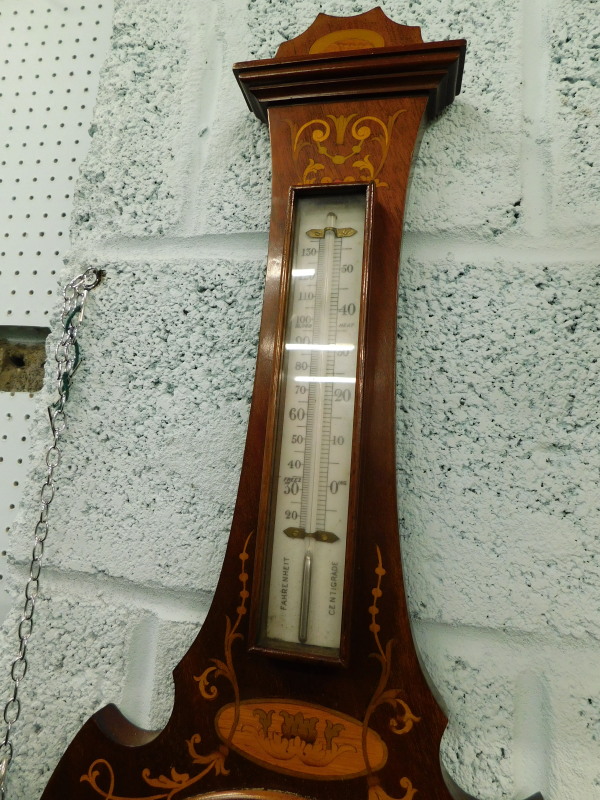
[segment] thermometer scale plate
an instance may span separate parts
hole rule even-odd
[[[279,327],[277,384],[271,416],[274,435],[266,454],[260,520],[265,557],[262,581],[257,581],[262,596],[253,605],[260,613],[257,647],[263,650],[338,661],[346,656],[342,626],[353,552],[357,465],[352,453],[357,453],[362,394],[361,389],[372,188],[368,183],[332,187],[292,188],[288,216],[288,243],[283,264],[281,308],[285,311]]]

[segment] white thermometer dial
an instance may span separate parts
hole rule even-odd
[[[270,644],[277,641],[339,650],[349,504],[361,298],[365,213],[365,194],[342,194],[325,197],[302,197],[297,203],[284,351],[278,433],[271,505],[271,560],[265,632]]]

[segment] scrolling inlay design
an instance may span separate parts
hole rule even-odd
[[[368,725],[377,707],[388,705],[392,711],[389,728],[396,735],[408,734],[420,720],[400,696],[401,691],[388,687],[392,665],[392,651],[396,643],[393,638],[384,645],[380,639],[379,602],[383,595],[382,580],[386,574],[379,547],[377,547],[376,584],[371,592],[373,600],[368,610],[371,621],[369,627],[377,650],[369,655],[381,664],[381,673],[362,722],[347,715],[315,704],[275,698],[241,699],[233,658],[232,647],[235,641],[244,637],[238,630],[247,610],[249,573],[246,568],[250,533],[239,556],[241,562],[239,602],[235,623],[227,615],[224,643],[224,659],[211,658],[212,665],[194,678],[203,698],[209,701],[216,699],[219,693],[214,681],[223,676],[233,689],[234,701],[219,708],[215,715],[215,727],[222,744],[207,755],[199,753],[196,748],[201,742],[201,736],[195,733],[186,743],[191,763],[202,767],[195,774],[181,773],[172,768],[170,775],[152,776],[149,768],[142,769],[141,776],[146,785],[160,792],[134,797],[117,794],[115,772],[106,759],[96,759],[80,780],[88,783],[95,792],[105,800],[174,800],[184,790],[199,782],[211,772],[227,777],[226,759],[231,750],[272,771],[320,780],[340,780],[363,776],[367,778],[368,800],[411,800],[417,791],[408,777],[402,777],[399,785],[406,791],[400,798],[393,798],[383,789],[377,774],[388,761],[388,749],[379,734]]]
[[[147,786],[162,789],[161,793],[134,797],[115,794],[115,778],[114,771],[110,763],[104,759],[97,759],[90,766],[87,773],[81,776],[80,781],[89,783],[96,793],[106,800],[172,800],[182,791],[199,782],[212,771],[217,775],[228,775],[229,771],[224,764],[230,750],[225,743],[207,755],[199,754],[195,747],[201,743],[200,734],[195,734],[186,742],[189,755],[193,765],[202,765],[203,769],[193,775],[177,772],[173,767],[170,777],[162,775],[156,778],[151,777],[150,769],[146,768],[140,773]],[[214,666],[207,668],[200,676],[196,677],[202,696],[210,700],[218,696],[218,689],[210,683],[211,677],[225,676],[229,681],[234,691],[236,712],[233,717],[228,739],[232,736],[238,724],[240,699],[237,678],[233,664],[232,647],[235,640],[243,638],[238,629],[243,618],[247,612],[248,588],[249,575],[246,569],[246,562],[249,557],[247,548],[253,532],[246,539],[243,550],[239,557],[242,565],[239,577],[242,587],[239,594],[240,602],[236,610],[237,614],[236,622],[232,624],[230,618],[226,615],[225,661],[218,659],[211,659]],[[100,778],[109,785],[103,789],[98,782]]]
[[[307,185],[321,183],[374,181],[378,187],[387,187],[388,183],[381,181],[378,177],[387,159],[394,125],[398,116],[406,110],[398,110],[385,121],[378,117],[370,115],[326,115],[326,119],[316,117],[299,127],[288,119],[292,141],[292,148],[300,183]],[[341,179],[334,170],[341,167],[347,170],[350,166],[355,172],[348,172]],[[308,154],[303,152],[308,148]]]
[[[379,612],[378,602],[383,595],[382,580],[386,573],[382,561],[380,548],[376,545],[377,563],[375,569],[377,584],[372,590],[373,604],[368,608],[371,619],[369,629],[373,635],[377,649],[371,656],[381,663],[381,673],[379,681],[367,708],[363,722],[363,743],[366,743],[366,734],[371,716],[380,705],[387,705],[391,707],[393,715],[389,722],[390,730],[397,735],[407,734],[421,718],[414,715],[406,702],[400,698],[400,691],[396,689],[387,689],[392,663],[392,652],[395,640],[391,639],[383,646],[379,636],[382,627],[375,621]],[[381,787],[378,777],[374,774],[376,767],[370,763],[367,751],[363,748],[363,754],[369,769],[368,780],[369,789],[368,800],[411,800],[417,791],[408,777],[400,778],[400,786],[407,791],[401,798],[393,798]]]

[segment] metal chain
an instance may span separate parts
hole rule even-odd
[[[33,626],[34,611],[39,592],[39,581],[45,542],[49,528],[48,523],[49,509],[55,494],[55,471],[60,464],[62,452],[59,447],[59,441],[67,426],[65,410],[73,376],[80,364],[80,353],[77,339],[79,328],[83,320],[85,303],[89,291],[97,286],[101,279],[103,272],[92,268],[77,276],[66,285],[63,292],[62,326],[63,332],[55,350],[56,370],[56,381],[58,398],[48,409],[53,440],[46,452],[45,461],[47,469],[45,480],[40,491],[40,514],[34,530],[34,542],[30,564],[29,577],[25,586],[25,602],[18,627],[19,649],[18,654],[11,664],[12,695],[4,707],[3,717],[5,725],[5,734],[0,743],[0,800],[5,800],[7,772],[13,757],[12,730],[20,715],[21,709],[19,690],[28,668],[27,649]]]

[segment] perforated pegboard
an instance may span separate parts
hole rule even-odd
[[[70,2],[51,0],[0,0],[0,129],[2,133],[0,160],[0,326],[46,326],[51,309],[58,303],[56,277],[69,246],[69,225],[73,194],[79,167],[89,147],[89,129],[98,84],[99,72],[110,43],[112,0]],[[33,396],[25,392],[0,394],[0,576],[4,571],[7,535],[21,500],[21,486],[32,456],[42,458],[44,453],[31,453],[28,434]],[[4,617],[9,600],[0,590],[0,617]],[[22,498],[35,506],[36,498]]]

